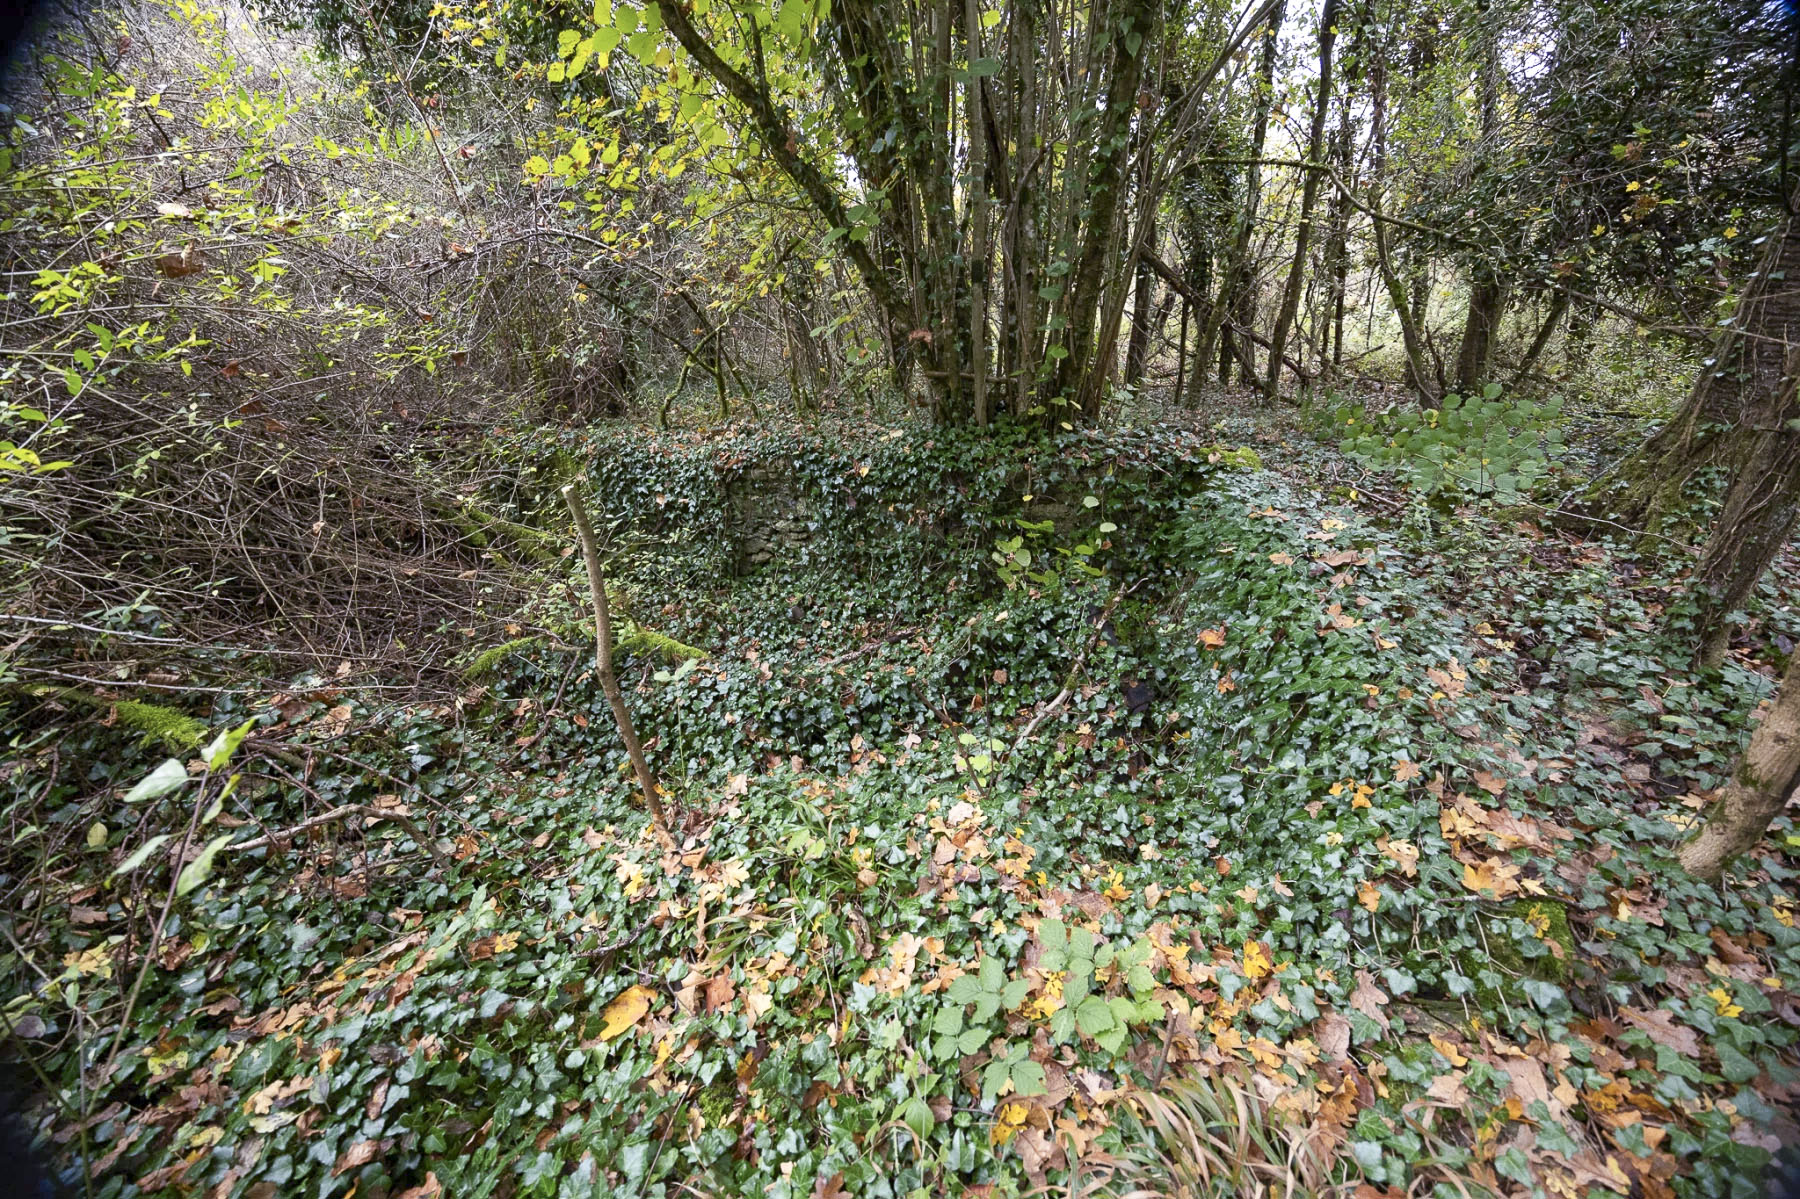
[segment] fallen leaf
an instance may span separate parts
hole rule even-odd
[[[372,1140],[364,1140],[353,1144],[339,1156],[332,1172],[335,1177],[372,1162],[382,1150],[383,1142]]]
[[[1460,1050],[1458,1046],[1446,1039],[1435,1035],[1429,1035],[1428,1039],[1430,1044],[1454,1067],[1459,1068],[1467,1064],[1468,1058]]]
[[[1470,1096],[1463,1082],[1465,1075],[1461,1070],[1438,1075],[1429,1086],[1427,1093],[1430,1098],[1443,1106],[1460,1108],[1469,1102]]]
[[[729,1004],[736,995],[736,990],[728,973],[721,973],[708,980],[704,988],[706,1012],[715,1013]]]
[[[1268,949],[1257,940],[1245,941],[1243,948],[1244,965],[1243,970],[1246,977],[1254,980],[1265,976],[1271,972],[1273,965]]]
[[[1372,913],[1376,911],[1380,904],[1380,890],[1369,881],[1365,879],[1359,883],[1357,893],[1358,903]]]
[[[616,1038],[639,1021],[648,1012],[654,993],[649,987],[639,984],[629,988],[609,1003],[603,1012],[603,1026],[599,1034],[599,1041],[609,1041]]]
[[[1322,1057],[1331,1061],[1342,1061],[1347,1059],[1351,1033],[1350,1021],[1339,1013],[1329,1012],[1322,1015],[1313,1027]]]
[[[1024,1103],[1011,1102],[1001,1104],[994,1124],[990,1132],[991,1143],[996,1146],[1004,1146],[1024,1127],[1028,1116],[1028,1108]]]
[[[1520,888],[1516,880],[1521,868],[1494,857],[1473,864],[1465,862],[1462,882],[1465,887],[1479,893],[1489,893],[1493,898],[1502,899],[1518,892]]]
[[[393,1199],[438,1199],[443,1193],[442,1185],[433,1172],[428,1171],[423,1184],[400,1191]]]
[[[1390,997],[1376,985],[1371,974],[1366,970],[1358,970],[1355,976],[1357,984],[1349,999],[1352,1008],[1374,1021],[1386,1032],[1391,1024],[1383,1009]]]
[[[1551,1108],[1551,1099],[1547,1082],[1541,1065],[1535,1059],[1506,1057],[1500,1060],[1500,1065],[1510,1078],[1512,1092],[1527,1113],[1534,1103],[1543,1102],[1547,1108]]]
[[[1406,877],[1416,877],[1420,852],[1417,846],[1410,842],[1402,840],[1392,840],[1384,837],[1377,841],[1377,845],[1381,852],[1399,866]]]

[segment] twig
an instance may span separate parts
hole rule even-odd
[[[1014,744],[1011,753],[1017,753],[1044,720],[1063,706],[1071,695],[1073,686],[1089,654],[1100,638],[1111,615],[1117,605],[1136,585],[1112,596],[1094,625],[1092,634],[1072,665],[1061,690],[1050,702],[1033,717]]]
[[[144,949],[142,962],[126,997],[115,1034],[100,1074],[102,1079],[110,1076],[124,1040],[131,1030],[131,1017],[139,995],[155,956],[167,920],[177,897],[187,850],[200,823],[209,798],[207,784],[212,774],[208,769],[198,790],[190,819],[176,850],[169,886],[152,930],[152,937]]]
[[[447,866],[449,862],[435,847],[410,817],[399,812],[362,804],[352,804],[341,806],[302,821],[286,829],[225,847],[227,853],[237,853],[273,847],[284,847],[297,834],[358,814],[370,820],[388,820],[402,827],[438,864]]]

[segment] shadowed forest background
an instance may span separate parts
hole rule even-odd
[[[1800,227],[1800,17],[1749,0],[916,0],[616,3],[281,0],[262,8],[159,2],[44,9],[0,96],[0,814],[0,1057],[29,1133],[66,1194],[89,1196],[981,1195],[1762,1196],[1791,1176],[1800,1072],[1800,836],[1788,807],[1800,787]]]

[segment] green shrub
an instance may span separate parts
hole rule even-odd
[[[1427,494],[1451,493],[1511,503],[1530,495],[1552,471],[1554,460],[1565,452],[1561,399],[1500,401],[1500,384],[1489,384],[1480,399],[1446,395],[1441,409],[1390,409],[1372,414],[1358,404],[1344,404],[1332,411],[1332,424],[1342,450],[1375,470],[1401,474],[1412,487]]]

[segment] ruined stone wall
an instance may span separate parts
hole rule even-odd
[[[753,464],[729,484],[731,531],[735,547],[735,563],[738,573],[748,573],[775,561],[797,561],[812,540],[817,517],[806,497],[801,494],[794,475],[775,461]]]

